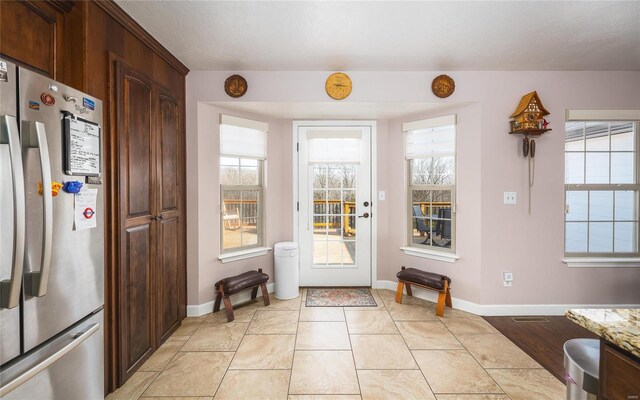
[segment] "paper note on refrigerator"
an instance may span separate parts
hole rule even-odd
[[[74,195],[74,230],[81,230],[93,228],[97,227],[96,216],[97,197],[98,189],[93,189],[83,188],[80,192]]]

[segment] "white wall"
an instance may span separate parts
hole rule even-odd
[[[378,279],[393,280],[400,265],[411,265],[452,276],[455,297],[481,304],[607,304],[640,303],[640,268],[569,268],[561,262],[563,256],[564,162],[563,130],[565,109],[640,109],[640,72],[517,72],[450,72],[456,83],[456,92],[448,99],[440,100],[430,93],[430,81],[441,72],[352,72],[353,92],[345,102],[429,102],[450,103],[453,109],[438,113],[426,113],[388,121],[378,121],[378,189],[387,191],[387,201],[378,205]],[[324,92],[324,82],[329,72],[241,72],[249,82],[249,91],[242,99],[230,100],[223,91],[224,80],[234,72],[193,71],[187,76],[188,268],[188,304],[200,304],[211,301],[214,281],[258,264],[270,270],[272,255],[233,264],[220,264],[217,260],[219,248],[219,200],[217,159],[218,147],[217,115],[221,110],[203,103],[215,101],[296,102],[318,102],[331,101]],[[459,262],[452,264],[406,256],[399,249],[404,243],[405,204],[401,122],[452,112],[458,113],[458,222],[457,229]],[[291,238],[292,161],[290,120],[270,120],[270,125],[268,175],[267,213],[269,217],[267,238],[270,243]],[[533,195],[533,215],[527,213],[527,163],[518,152],[520,140],[508,134],[508,118],[524,94],[536,89],[550,115],[552,132],[537,140],[536,179]],[[503,191],[518,191],[518,203],[515,207],[502,205]],[[514,272],[515,283],[510,289],[502,287],[501,274],[505,271]]]

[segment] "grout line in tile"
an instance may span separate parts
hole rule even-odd
[[[360,397],[362,398],[362,389],[359,380],[358,371],[353,350],[353,345],[351,340],[351,336],[349,332],[349,326],[347,322],[346,314],[346,310],[343,306],[343,312],[345,319],[345,323],[350,344],[350,350],[352,357],[352,358],[354,365],[354,369],[356,373],[356,378]]]

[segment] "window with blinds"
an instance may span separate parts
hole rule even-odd
[[[455,186],[456,164],[456,115],[439,117],[402,124],[405,137],[405,152],[408,175],[408,228],[407,237],[409,246],[452,252],[455,252]]]
[[[638,157],[640,152],[638,133],[639,123],[635,121],[595,120],[589,119],[589,115],[582,115],[583,120],[568,120],[565,125],[565,254],[569,257],[624,257],[640,255],[638,247],[639,217],[639,195],[640,191]]]
[[[221,205],[221,245],[222,253],[263,246],[264,220],[263,216],[264,202],[264,164],[266,160],[267,150],[266,142],[268,129],[267,123],[229,116],[221,114],[220,129],[220,171]]]

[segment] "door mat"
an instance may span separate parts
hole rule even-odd
[[[306,303],[306,307],[376,307],[377,304],[368,288],[307,288]]]

